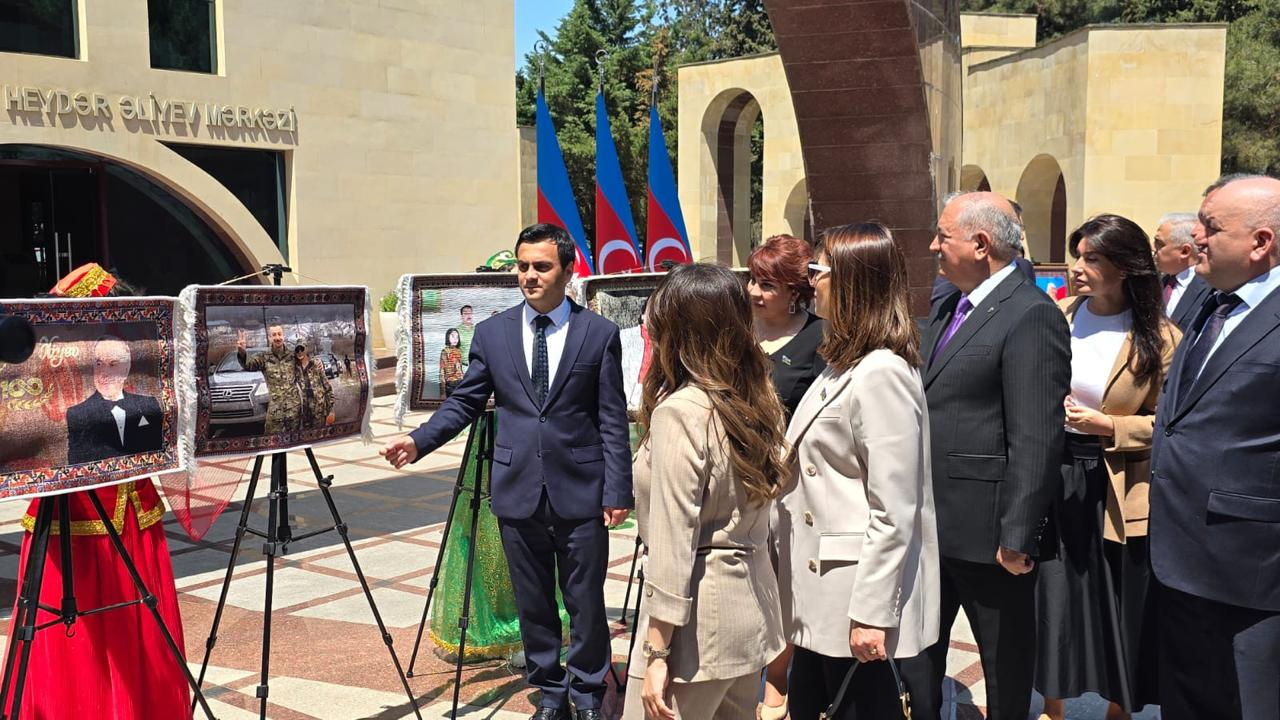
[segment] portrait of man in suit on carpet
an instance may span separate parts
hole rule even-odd
[[[157,399],[148,395],[124,391],[132,363],[128,342],[113,336],[103,336],[93,343],[93,377],[95,392],[85,400],[69,408],[66,414],[68,464],[92,462],[114,457],[161,450],[163,445],[163,412]]]

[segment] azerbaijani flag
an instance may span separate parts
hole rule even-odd
[[[651,105],[648,156],[648,201],[646,241],[647,245],[647,268],[651,271],[661,271],[661,261],[670,260],[676,263],[692,263],[692,256],[687,232],[678,198],[674,176],[656,103]]]
[[[625,273],[640,270],[642,265],[634,223],[606,108],[603,91],[596,95],[596,210],[596,266],[601,274]]]
[[[540,87],[536,99],[536,124],[538,201],[537,216],[539,222],[558,225],[568,231],[574,240],[577,250],[574,270],[577,277],[585,277],[593,274],[594,270],[580,215],[575,201],[561,150],[543,91]]]

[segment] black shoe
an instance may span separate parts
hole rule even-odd
[[[604,720],[604,717],[600,709],[593,708],[591,709],[580,709],[576,711],[576,720]]]
[[[568,711],[564,707],[558,708],[540,707],[528,720],[570,720]],[[596,717],[599,718],[598,714]]]

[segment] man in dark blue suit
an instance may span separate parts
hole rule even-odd
[[[430,420],[409,434],[391,441],[381,452],[397,469],[422,457],[452,439],[483,412],[491,395],[495,400],[498,418],[492,482],[492,508],[498,520],[512,578],[526,658],[528,683],[541,691],[540,707],[530,720],[561,720],[569,718],[567,698],[572,700],[578,720],[599,720],[611,652],[603,595],[608,549],[607,527],[623,523],[633,505],[630,451],[618,326],[567,299],[564,292],[573,272],[576,248],[568,233],[554,225],[540,224],[523,229],[516,244],[517,270],[525,302],[475,326],[466,376]],[[562,633],[555,592],[557,572],[572,630],[566,670],[559,662]]]
[[[1160,586],[1160,695],[1164,720],[1277,720],[1280,716],[1280,415],[1276,406],[1280,391],[1280,180],[1258,176],[1226,176],[1207,189],[1194,233],[1201,257],[1195,271],[1214,289],[1176,352],[1158,408],[1153,436],[1150,525],[1151,562]]]

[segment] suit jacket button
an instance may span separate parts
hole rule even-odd
[[[653,595],[653,591],[652,587],[647,587],[646,590],[646,596],[648,597],[652,597]]]
[[[541,423],[545,423],[547,421],[547,417],[546,416],[541,416],[539,419],[540,424]]]
[[[1164,433],[1165,436],[1168,437],[1172,436],[1173,433],[1171,429],[1166,429]]]
[[[805,466],[804,470],[807,475],[811,476],[815,476],[817,473],[817,469],[814,465],[810,464]]]
[[[807,525],[812,526],[814,525],[814,517],[812,513],[806,510],[803,515],[804,521]]]
[[[808,562],[808,567],[811,572],[817,572],[818,568],[818,562],[814,559],[810,559]]]

